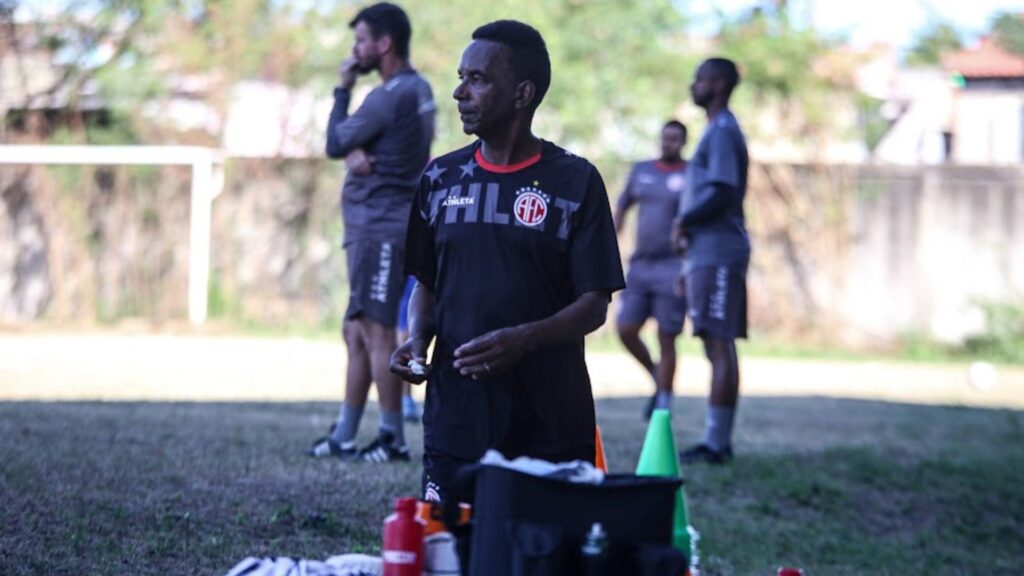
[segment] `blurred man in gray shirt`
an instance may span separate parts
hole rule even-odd
[[[362,9],[349,24],[356,36],[351,55],[340,66],[340,85],[333,91],[335,100],[326,131],[326,154],[331,158],[344,158],[348,169],[341,196],[341,205],[350,296],[342,331],[348,351],[346,397],[329,435],[314,442],[309,455],[376,462],[410,460],[405,442],[401,409],[401,380],[388,370],[389,359],[396,346],[396,326],[399,302],[405,282],[403,271],[405,236],[412,199],[427,161],[434,130],[435,105],[429,84],[409,65],[411,27],[404,11],[392,3],[379,3]],[[378,387],[381,415],[379,436],[367,446],[357,449],[356,438],[370,385],[375,381]],[[379,72],[383,83],[373,89],[355,112],[349,115],[351,93],[358,75]]]
[[[688,182],[673,235],[676,244],[685,249],[683,276],[693,333],[702,339],[707,357],[711,364],[711,387],[704,437],[700,443],[680,453],[681,462],[725,463],[733,457],[731,439],[739,392],[739,369],[735,340],[747,336],[746,274],[750,259],[751,247],[745,224],[743,205],[747,185],[748,153],[744,136],[735,117],[728,107],[729,98],[739,82],[739,74],[733,61],[712,57],[701,64],[691,85],[693,102],[706,111],[708,123],[700,142],[688,165]]]
[[[685,184],[686,164],[681,154],[687,140],[687,128],[681,123],[672,119],[664,125],[661,132],[661,154],[658,160],[639,162],[633,166],[626,185],[617,202],[614,218],[617,233],[621,233],[627,211],[637,205],[636,241],[630,260],[625,289],[620,295],[617,328],[621,341],[634,358],[650,373],[655,384],[655,393],[645,405],[642,416],[648,420],[654,408],[671,409],[676,365],[675,342],[684,327],[686,299],[672,288],[683,261],[670,242],[670,234]],[[658,324],[659,359],[656,364],[639,334],[644,323],[652,316]]]

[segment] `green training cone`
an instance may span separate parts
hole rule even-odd
[[[636,469],[636,475],[680,477],[680,470],[671,425],[671,413],[664,409],[655,409],[652,415]],[[691,558],[691,539],[688,528],[689,524],[684,488],[682,485],[678,491],[674,515],[673,536],[673,545]]]

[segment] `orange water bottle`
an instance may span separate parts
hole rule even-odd
[[[395,512],[385,519],[382,552],[382,576],[421,576],[423,556],[424,522],[416,516],[416,500],[412,498],[398,498],[395,504]]]

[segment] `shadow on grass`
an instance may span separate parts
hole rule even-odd
[[[0,564],[1,574],[120,573],[146,574],[223,573],[246,556],[284,555],[323,559],[337,553],[378,550],[380,525],[394,497],[418,493],[420,468],[417,463],[378,466],[310,460],[303,452],[331,423],[337,406],[320,403],[70,403],[0,402]],[[735,439],[736,461],[728,466],[684,469],[692,524],[701,532],[705,574],[769,574],[782,563],[802,566],[812,574],[1011,574],[1024,564],[1024,477],[1024,412],[923,406],[825,398],[744,398]],[[638,419],[643,398],[601,399],[597,407],[611,469],[627,473],[634,467],[646,426]],[[677,398],[674,428],[679,447],[699,439],[703,418],[703,400]],[[406,426],[416,461],[422,439],[420,426]],[[373,435],[377,417],[372,406],[362,425],[364,442]]]

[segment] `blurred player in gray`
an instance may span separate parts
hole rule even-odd
[[[683,279],[694,335],[702,339],[706,355],[711,364],[711,388],[703,441],[679,453],[681,462],[725,463],[732,458],[732,433],[739,395],[739,367],[735,340],[747,336],[746,275],[750,260],[751,246],[745,226],[743,203],[747,187],[748,155],[745,138],[735,117],[728,107],[729,100],[740,79],[736,65],[728,59],[712,58],[700,64],[690,89],[694,103],[706,111],[708,123],[700,142],[688,165],[688,180],[677,223],[673,228],[673,242],[685,249]]]
[[[351,56],[342,63],[326,136],[326,150],[328,157],[345,160],[348,172],[342,191],[341,203],[350,295],[343,328],[348,357],[345,399],[329,435],[315,441],[308,454],[315,457],[335,456],[344,460],[386,461],[410,459],[405,442],[401,408],[402,381],[388,370],[389,359],[396,346],[396,323],[405,280],[403,271],[406,230],[411,204],[422,171],[428,161],[430,144],[434,131],[435,106],[430,86],[410,65],[409,50],[411,27],[405,12],[395,4],[379,3],[362,9],[349,24],[356,36]],[[355,441],[370,385],[375,381],[378,387],[381,415],[379,436],[370,444],[359,450]],[[383,83],[373,89],[354,113],[348,111],[356,77],[377,71]]]
[[[676,363],[675,341],[683,329],[686,307],[686,299],[673,288],[683,260],[669,239],[685,185],[686,164],[681,155],[687,140],[687,128],[681,123],[672,119],[663,126],[660,137],[661,149],[660,159],[640,162],[633,166],[625,188],[619,197],[614,216],[616,232],[621,234],[627,212],[633,206],[637,206],[636,241],[630,260],[625,289],[620,296],[617,323],[618,334],[625,347],[651,376],[655,384],[655,392],[642,410],[644,419],[649,419],[654,408],[671,409]],[[658,324],[659,360],[656,364],[640,336],[641,327],[652,316]]]

